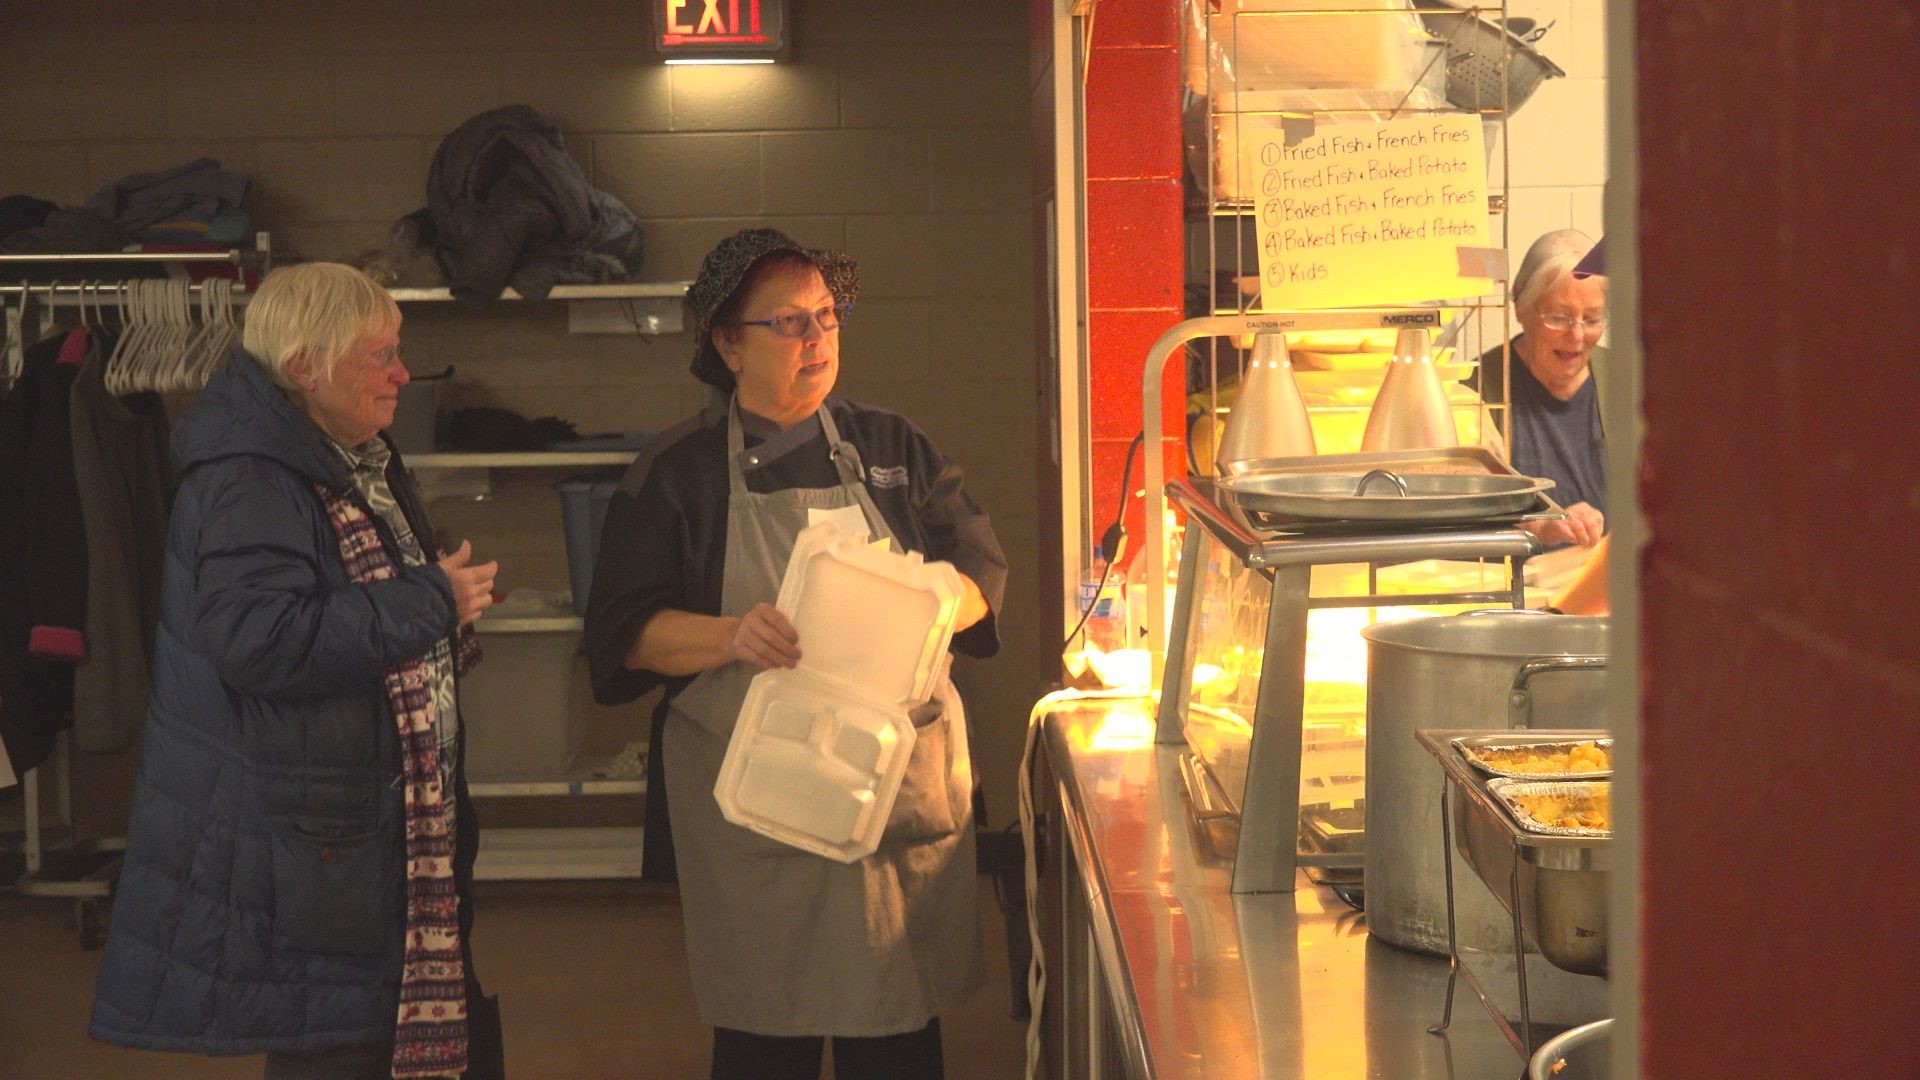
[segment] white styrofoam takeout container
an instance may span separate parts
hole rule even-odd
[[[763,670],[749,684],[714,790],[726,820],[782,842],[842,862],[854,862],[876,850],[909,761],[916,735],[908,710],[927,701],[944,671],[963,586],[951,564],[925,562],[918,553],[897,554],[844,533],[829,520],[799,532],[776,603],[798,633],[802,658],[796,668]]]

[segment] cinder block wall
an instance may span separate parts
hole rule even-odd
[[[1505,216],[1511,269],[1515,269],[1533,241],[1545,232],[1574,227],[1597,239],[1604,233],[1603,196],[1607,176],[1606,153],[1605,0],[1509,0],[1508,15],[1535,19],[1539,26],[1550,28],[1534,46],[1566,72],[1565,77],[1546,80],[1506,124],[1505,147],[1494,141],[1488,182],[1497,190],[1502,167],[1507,169],[1509,209]],[[1474,355],[1501,342],[1503,322],[1492,314],[1481,320],[1478,338],[1470,334],[1461,341],[1463,355]],[[1503,331],[1517,334],[1518,324],[1507,323]],[[1498,230],[1500,217],[1490,223]]]
[[[1520,254],[1543,231],[1572,227],[1599,238],[1603,228],[1602,199],[1606,175],[1605,0],[1513,0],[1507,5],[1510,16],[1534,18],[1541,27],[1552,26],[1534,46],[1566,72],[1566,77],[1544,81],[1534,95],[1508,122],[1510,145],[1510,239]]]
[[[770,68],[663,68],[650,57],[646,5],[612,0],[398,4],[150,3],[100,0],[84,5],[10,6],[0,24],[0,189],[74,204],[116,177],[209,155],[254,178],[250,210],[284,256],[343,260],[380,245],[393,219],[424,204],[425,172],[441,137],[470,114],[523,102],[558,120],[592,182],[622,199],[645,223],[648,280],[689,279],[714,240],[744,225],[774,224],[806,244],[843,248],[863,263],[864,293],[844,339],[841,393],[907,413],[965,467],[1014,562],[1001,660],[962,667],[995,822],[1010,821],[1023,722],[1037,690],[1033,439],[1034,287],[1025,5],[1013,0],[818,0],[792,5],[793,62]],[[662,428],[695,407],[701,394],[686,371],[689,337],[569,336],[563,305],[503,304],[477,316],[444,304],[408,304],[402,338],[416,374],[456,367],[455,405],[486,404],[571,420],[584,432]],[[441,505],[440,528],[503,560],[502,586],[565,587],[566,574],[552,474],[500,474],[492,502]],[[595,715],[595,740],[613,746],[640,729],[637,709]]]

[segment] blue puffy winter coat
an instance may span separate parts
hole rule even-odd
[[[108,1042],[137,1047],[228,1054],[318,1050],[383,1041],[394,1029],[404,920],[404,844],[400,748],[382,679],[389,666],[422,656],[457,627],[450,583],[436,566],[405,567],[388,531],[379,525],[398,576],[366,586],[349,582],[315,482],[350,493],[350,472],[320,431],[244,352],[236,351],[175,428],[171,450],[181,483],[169,527],[150,702],[122,872],[97,987],[90,1034]],[[461,779],[456,864],[463,924],[469,923],[472,860],[478,829]],[[436,556],[422,506],[396,455],[389,480],[430,560]]]

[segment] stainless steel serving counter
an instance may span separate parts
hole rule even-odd
[[[1206,1077],[1421,1080],[1518,1076],[1524,1064],[1486,1014],[1458,1009],[1444,1036],[1427,1032],[1442,1014],[1448,961],[1368,939],[1363,915],[1303,877],[1296,892],[1233,895],[1229,886],[1236,838],[1232,821],[1197,822],[1179,775],[1180,746],[1155,744],[1153,703],[1145,697],[1059,702],[1042,715],[1032,798],[1046,820],[1040,906],[1055,921],[1047,947],[1049,1076]],[[1071,1033],[1092,1014],[1093,1040]],[[1079,919],[1060,914],[1077,907]]]

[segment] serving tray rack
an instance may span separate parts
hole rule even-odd
[[[1442,1019],[1427,1030],[1438,1035],[1450,1026],[1456,983],[1462,976],[1524,1063],[1536,1047],[1536,1027],[1525,962],[1529,944],[1555,967],[1572,974],[1605,978],[1608,968],[1607,896],[1612,852],[1611,836],[1559,835],[1522,828],[1487,786],[1489,777],[1470,762],[1457,744],[1465,740],[1481,746],[1590,739],[1594,731],[1533,730],[1504,732],[1419,731],[1415,740],[1441,763],[1446,780],[1441,792],[1449,945],[1449,975]],[[1456,887],[1452,853],[1456,850],[1511,916],[1519,1017],[1517,1028],[1494,1000],[1488,987],[1465,961],[1455,926]]]

